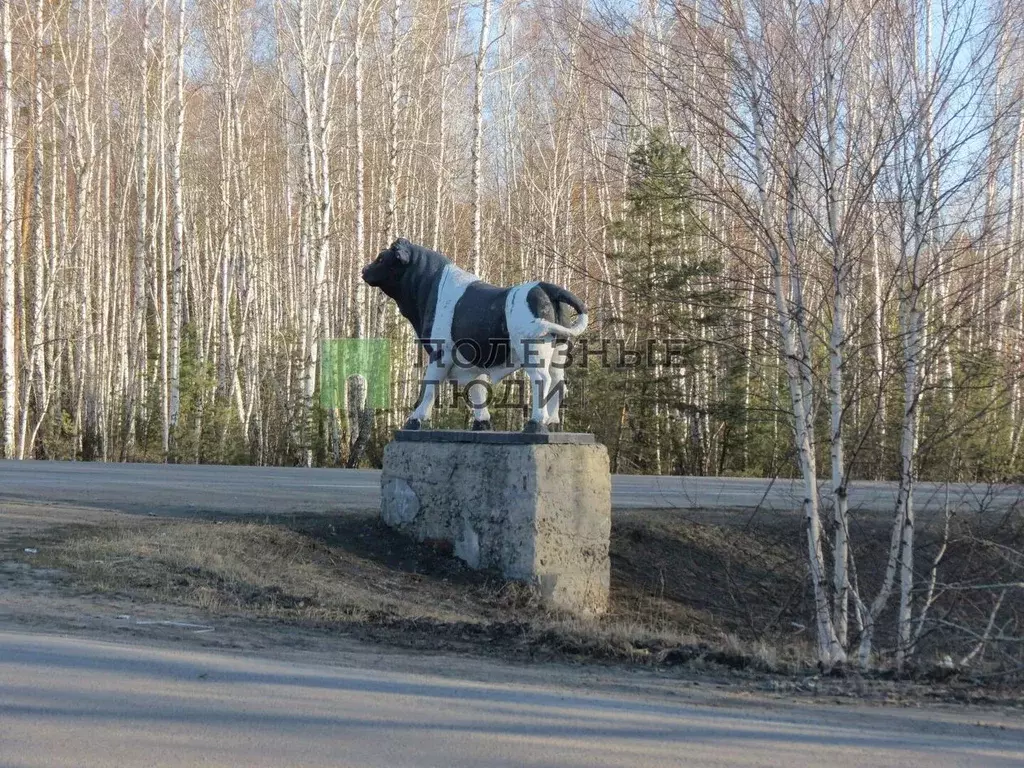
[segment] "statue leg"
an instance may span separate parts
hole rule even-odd
[[[564,369],[556,365],[552,365],[549,372],[551,383],[551,389],[549,393],[546,408],[546,423],[550,426],[557,427],[561,426],[560,411],[565,385],[565,376]]]
[[[568,355],[568,343],[555,341],[552,345],[552,353],[548,368],[551,379],[551,389],[546,407],[546,421],[549,426],[561,427],[560,411],[565,393],[565,366]]]
[[[419,429],[425,421],[429,421],[433,406],[437,396],[443,384],[447,379],[449,366],[442,361],[429,363],[421,384],[419,400],[415,409],[405,424],[405,429]]]
[[[489,431],[491,427],[491,419],[487,405],[491,397],[491,383],[489,377],[486,373],[475,374],[471,370],[459,376],[458,380],[460,387],[464,387],[474,415],[473,431]]]
[[[547,366],[527,366],[527,372],[531,382],[532,406],[531,418],[524,427],[524,432],[547,432],[546,422],[547,418],[547,400],[550,394],[551,386],[551,376]]]

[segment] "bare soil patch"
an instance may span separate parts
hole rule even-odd
[[[370,514],[266,518],[257,522],[100,516],[87,525],[66,525],[58,517],[7,531],[0,552],[0,583],[36,584],[35,601],[47,597],[47,584],[90,601],[95,609],[163,617],[164,626],[184,633],[202,631],[201,623],[250,623],[262,633],[273,627],[307,643],[323,632],[395,648],[490,655],[507,659],[610,663],[665,670],[679,675],[724,675],[765,690],[882,698],[908,694],[1003,702],[1021,700],[1020,677],[1012,668],[1020,643],[995,643],[969,672],[938,673],[941,656],[965,653],[973,643],[970,631],[925,634],[919,663],[908,681],[894,682],[888,673],[821,678],[812,658],[806,575],[797,519],[757,520],[745,515],[708,523],[661,511],[617,513],[612,526],[612,611],[599,619],[580,619],[543,610],[527,587],[503,581],[497,574],[471,571],[446,553],[431,550],[391,531]],[[949,543],[942,570],[964,583],[1007,574],[971,534]],[[933,609],[950,624],[987,619],[953,589]],[[880,529],[878,540],[856,553],[862,579],[880,567],[885,536]],[[1021,609],[1019,593],[1004,598],[1000,637],[1013,639]],[[138,633],[153,625],[149,619],[133,626]],[[1020,536],[1019,522],[1002,530]],[[924,558],[937,542],[923,543]]]

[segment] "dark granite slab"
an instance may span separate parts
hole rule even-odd
[[[538,444],[585,445],[596,444],[595,436],[589,433],[552,432],[544,434],[498,431],[442,430],[398,430],[395,434],[395,440],[401,442],[470,443],[493,445],[531,445]]]

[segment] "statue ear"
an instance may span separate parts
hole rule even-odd
[[[400,262],[404,264],[410,264],[412,254],[411,247],[411,243],[404,238],[399,238],[392,244],[391,249],[393,253]]]

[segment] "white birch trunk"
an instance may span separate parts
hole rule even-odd
[[[16,403],[15,312],[15,217],[13,121],[12,25],[10,0],[0,0],[0,43],[3,71],[2,76],[3,102],[0,108],[0,142],[2,146],[2,241],[1,245],[3,290],[0,296],[0,331],[3,353],[0,359],[0,395],[2,399],[2,434],[0,438],[0,458],[14,458],[16,449],[15,433]]]
[[[176,461],[175,448],[181,401],[180,380],[182,313],[182,280],[184,237],[184,197],[182,173],[182,148],[184,141],[185,108],[184,87],[185,0],[179,0],[176,35],[175,82],[175,123],[171,149],[172,223],[172,238],[171,247],[169,341],[168,448],[170,457]]]
[[[25,459],[28,451],[32,451],[38,430],[47,410],[49,391],[46,385],[44,344],[45,338],[44,308],[48,304],[46,295],[53,287],[52,273],[47,277],[43,201],[43,168],[45,160],[43,150],[43,21],[44,1],[37,0],[34,13],[33,30],[34,64],[32,116],[32,209],[30,225],[32,229],[32,245],[33,281],[29,336],[31,343],[27,365],[19,438],[18,459]],[[36,427],[29,431],[29,413],[34,400],[36,414]]]
[[[354,96],[355,148],[355,258],[353,268],[356,272],[354,280],[356,287],[352,308],[353,334],[356,339],[365,337],[367,324],[365,317],[368,312],[366,287],[358,272],[360,263],[365,257],[366,246],[365,239],[366,198],[365,163],[365,131],[363,111],[363,52],[364,0],[356,0],[356,29],[354,49]]]
[[[902,328],[904,359],[904,406],[901,430],[900,463],[900,480],[897,503],[897,518],[901,520],[900,597],[897,624],[898,638],[896,662],[900,671],[911,653],[913,572],[915,519],[913,501],[919,413],[918,400],[921,391],[920,370],[925,343],[924,336],[925,310],[922,306],[922,259],[930,255],[930,236],[926,230],[934,213],[934,168],[932,158],[932,117],[933,85],[931,81],[931,0],[924,0],[923,34],[924,40],[923,63],[916,43],[918,31],[917,14],[913,15],[914,29],[913,79],[915,103],[922,118],[917,128],[913,156],[914,187],[910,202],[913,206],[910,252],[903,259],[904,277],[907,286],[902,304]],[[948,347],[945,351],[948,364]]]
[[[389,99],[389,116],[387,128],[387,200],[385,212],[384,230],[385,242],[389,244],[397,237],[398,157],[399,105],[400,95],[400,47],[401,37],[399,31],[401,16],[402,0],[393,0],[391,11],[391,31]]]
[[[149,158],[149,113],[148,106],[150,39],[150,0],[144,0],[144,9],[142,35],[142,55],[139,100],[139,122],[136,191],[136,217],[135,246],[133,268],[130,356],[128,375],[129,394],[125,413],[125,430],[121,455],[123,461],[129,459],[134,448],[137,418],[144,405],[146,390],[146,265],[148,238]]]
[[[484,76],[489,33],[491,9],[491,0],[483,0],[480,34],[475,65],[474,92],[474,126],[472,160],[473,227],[472,260],[474,274],[482,276],[482,238],[481,183],[483,136],[483,102]]]

